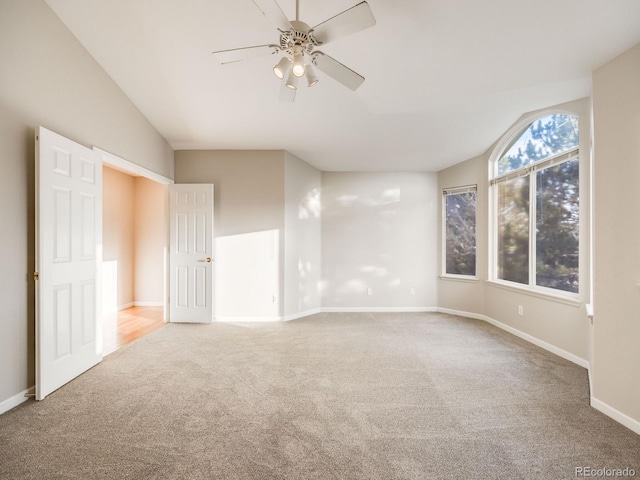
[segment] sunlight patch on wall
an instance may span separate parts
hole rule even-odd
[[[280,296],[279,242],[280,234],[279,230],[269,230],[215,238],[215,301],[216,317],[275,317],[279,315]]]
[[[337,198],[338,202],[341,206],[348,206],[354,203],[360,198],[356,195],[343,195]]]
[[[352,279],[342,284],[336,291],[340,294],[361,293],[366,291],[367,285],[363,280],[357,279]]]
[[[321,196],[320,189],[317,188],[310,191],[301,202],[298,208],[298,218],[301,219],[315,218],[319,218],[321,213]]]
[[[311,262],[309,261],[304,262],[299,257],[298,264],[298,271],[300,278],[306,278],[311,271],[312,269]]]
[[[380,204],[384,204],[395,203],[399,202],[401,198],[401,192],[399,188],[392,189],[388,189],[383,192]]]
[[[390,189],[386,189],[376,195],[359,196],[357,195],[342,195],[336,198],[337,202],[340,206],[353,206],[357,204],[369,207],[374,207],[398,203],[401,201],[401,188],[392,188]]]
[[[391,287],[397,288],[398,287],[401,285],[401,281],[400,278],[396,278],[390,281],[389,281],[388,285]]]
[[[363,273],[370,274],[377,277],[382,277],[386,276],[390,273],[389,272],[387,268],[371,265],[366,265],[368,266],[364,266],[360,269]]]

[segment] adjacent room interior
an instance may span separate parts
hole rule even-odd
[[[164,306],[163,297],[165,286],[164,278],[165,260],[165,210],[166,186],[141,176],[134,176],[107,166],[103,166],[103,251],[102,274],[103,351],[105,355],[164,325]]]

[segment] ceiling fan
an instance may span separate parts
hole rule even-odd
[[[267,53],[275,55],[284,52],[285,54],[273,68],[275,75],[283,81],[280,96],[280,101],[294,101],[299,80],[305,76],[309,88],[319,82],[314,70],[314,66],[337,81],[354,91],[364,82],[365,78],[316,48],[347,35],[375,25],[376,21],[367,2],[363,1],[349,9],[313,27],[299,20],[299,0],[296,0],[296,20],[290,21],[275,0],[252,0],[262,13],[275,25],[280,33],[279,43],[238,48],[213,52],[214,57],[222,64],[234,63]]]

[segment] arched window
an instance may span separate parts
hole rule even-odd
[[[579,290],[579,147],[578,116],[561,113],[556,113],[536,119],[517,132],[492,158],[490,187],[493,200],[494,235],[493,280],[518,284],[536,289],[550,289],[576,295]]]

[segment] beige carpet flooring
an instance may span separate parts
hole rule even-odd
[[[577,366],[480,321],[442,314],[321,314],[282,324],[169,325],[106,357],[103,362],[41,402],[29,401],[0,417],[0,479],[488,479],[575,479],[577,468],[631,468],[640,479],[640,437],[589,406],[587,371]]]

